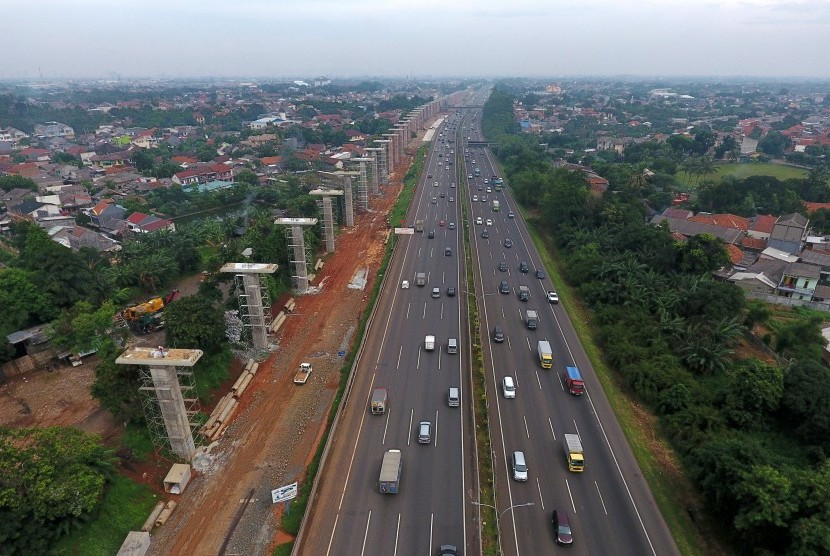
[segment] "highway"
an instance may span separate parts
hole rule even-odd
[[[481,175],[468,180],[469,194],[467,200],[471,222],[481,217],[484,222],[471,233],[476,297],[479,304],[485,343],[482,347],[488,379],[488,396],[495,463],[501,538],[503,554],[553,554],[556,546],[551,521],[553,508],[569,512],[574,541],[568,552],[582,554],[613,554],[662,555],[679,553],[635,461],[563,306],[570,301],[562,298],[559,304],[549,304],[545,292],[554,289],[528,234],[527,229],[508,190],[487,193],[491,176],[499,175],[488,148],[470,148],[465,174],[472,175],[477,167]],[[563,443],[563,433],[579,434],[584,448],[585,472],[568,472]],[[587,394],[575,397],[565,390],[564,367],[576,365],[585,379]],[[509,458],[516,449],[525,452],[529,474],[527,482],[514,481]],[[550,341],[555,362],[552,369],[541,368],[536,349],[539,340]],[[515,398],[506,400],[501,391],[502,377],[512,375],[517,385]],[[531,330],[525,325],[525,310],[534,308],[539,314],[538,328]],[[497,324],[504,328],[504,343],[493,342],[492,331]],[[518,286],[529,286],[529,301],[519,301]],[[501,280],[509,282],[509,294],[498,293]],[[480,139],[478,125],[469,130],[472,142]],[[528,262],[528,273],[519,272],[521,261]],[[500,201],[500,211],[492,211],[492,200]],[[536,269],[542,269],[545,278],[536,278]],[[498,270],[500,261],[506,263],[507,271]],[[511,239],[512,247],[504,247],[504,239]],[[485,227],[489,238],[481,237]]]
[[[470,443],[472,422],[465,399],[469,390],[469,328],[460,295],[447,297],[447,287],[459,288],[460,276],[464,276],[456,163],[448,164],[441,135],[449,124],[445,121],[436,131],[409,215],[410,221],[424,220],[424,232],[401,236],[358,363],[354,382],[333,442],[300,553],[309,555],[432,554],[440,544],[456,544],[460,554],[478,554],[478,544],[467,524],[473,506],[468,503],[477,487],[471,486],[476,449]],[[384,452],[391,449],[402,450],[402,476],[399,494],[382,494],[379,489],[379,473]],[[384,415],[372,415],[368,409],[371,392],[376,386],[389,389],[389,408]],[[427,445],[417,443],[417,425],[425,419],[432,423],[432,438]],[[461,407],[449,407],[447,401],[449,387],[461,388]],[[458,354],[447,353],[447,339],[456,337],[461,348]],[[436,336],[435,351],[425,351],[425,336]],[[426,272],[426,286],[415,286],[415,273]],[[433,297],[432,288],[439,288],[439,297]],[[404,279],[411,285],[405,290],[401,286]]]
[[[488,148],[468,145],[480,141],[480,110],[464,109],[452,114],[437,128],[407,220],[424,220],[424,232],[400,237],[355,372],[354,382],[337,426],[298,553],[310,555],[431,555],[441,544],[457,544],[460,554],[479,554],[478,515],[478,494],[470,397],[470,346],[466,302],[477,302],[479,309],[497,493],[502,553],[513,555],[553,554],[559,550],[550,524],[553,508],[570,514],[574,543],[566,549],[573,554],[679,554],[564,309],[568,299],[549,305],[545,293],[553,287],[548,277],[536,278],[541,262],[508,189],[487,191],[492,175],[499,175]],[[404,456],[399,494],[381,494],[378,483],[383,452],[398,448]],[[562,443],[565,433],[579,434],[584,447],[586,466],[584,473],[569,472]],[[565,392],[563,376],[565,365],[577,365],[585,380],[587,393],[577,397]],[[530,474],[526,483],[513,481],[509,456],[514,450],[525,452]],[[371,415],[368,402],[374,387],[389,388],[389,408],[384,415]],[[464,285],[463,225],[470,228],[474,285]],[[555,359],[553,369],[541,369],[535,348],[541,338],[550,341]],[[516,399],[504,399],[499,385],[506,374],[512,376],[518,385]],[[417,426],[424,419],[433,424],[429,445],[417,443]],[[530,331],[524,324],[525,309],[539,312],[539,328]],[[447,407],[448,388],[461,388],[461,407]],[[504,343],[494,343],[491,332],[496,324],[504,328]],[[458,338],[459,354],[447,354],[447,339]],[[528,302],[518,300],[518,285],[531,288]],[[436,336],[435,351],[424,350],[426,335]],[[427,273],[426,286],[417,287],[415,278],[417,272]],[[498,293],[499,281],[508,280],[509,294]],[[457,287],[457,296],[447,297],[447,287]],[[528,273],[518,271],[521,261],[528,262]],[[500,201],[500,210],[494,213],[492,200]],[[465,203],[467,222],[461,215]],[[441,295],[431,297],[436,286]]]

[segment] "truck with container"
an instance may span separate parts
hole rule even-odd
[[[379,481],[380,492],[386,494],[393,494],[398,493],[402,469],[402,455],[400,450],[393,449],[387,451],[384,455],[381,466]]]
[[[548,369],[552,368],[553,362],[553,356],[550,344],[547,340],[540,340],[538,343],[537,348],[539,360],[542,368],[546,368]]]
[[[575,434],[564,434],[564,445],[568,467],[569,471],[576,472],[583,472],[585,465],[582,445],[579,436]]]
[[[388,389],[381,387],[373,389],[370,405],[371,413],[378,415],[385,413],[388,401]]]
[[[528,301],[529,297],[530,291],[528,287],[521,284],[518,288],[518,294],[520,301]]]
[[[300,367],[293,380],[295,384],[305,384],[307,381],[313,369],[311,363],[301,363]]]
[[[422,287],[425,286],[426,282],[426,273],[422,272],[418,272],[415,276],[415,280],[416,286]]]
[[[533,330],[537,329],[538,323],[538,314],[536,310],[527,309],[525,313],[525,322],[528,329]]]
[[[433,335],[429,335],[425,336],[425,350],[428,351],[433,351],[435,348],[435,336]]]
[[[582,395],[585,391],[585,385],[578,368],[574,366],[566,366],[566,382],[568,391],[573,395]]]

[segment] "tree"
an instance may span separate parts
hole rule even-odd
[[[48,334],[55,346],[77,353],[99,348],[103,340],[112,328],[113,317],[116,311],[114,304],[106,301],[98,310],[93,310],[93,306],[89,302],[81,301],[70,309],[64,310],[58,318],[50,325]]]
[[[0,272],[0,307],[2,307],[2,320],[3,324],[0,328],[0,332],[4,336],[8,334],[40,322],[45,322],[52,318],[56,312],[49,296],[40,290],[35,282],[35,277],[33,272],[15,268],[2,268]]]
[[[730,373],[730,378],[724,411],[729,419],[738,426],[743,427],[753,424],[761,427],[765,417],[777,410],[783,395],[784,387],[783,371],[779,367],[767,365],[757,360],[750,360],[734,365]]]
[[[780,325],[776,333],[776,350],[785,357],[793,357],[799,359],[813,359],[817,361],[821,360],[825,346],[827,342],[821,332],[822,317],[810,317],[791,321]]]
[[[202,349],[206,353],[217,353],[222,350],[227,341],[225,335],[224,313],[221,307],[211,299],[198,295],[194,295],[182,298],[167,306],[164,313],[165,319],[166,343],[169,347],[180,348]]]
[[[138,150],[132,154],[132,160],[136,168],[139,172],[151,174],[155,166],[155,157],[146,150]]]
[[[758,145],[758,149],[765,154],[774,157],[782,157],[786,149],[790,147],[791,141],[789,138],[778,131],[772,131],[759,140]]]
[[[779,542],[785,549],[786,530],[792,518],[798,510],[798,502],[794,495],[793,483],[785,473],[769,465],[755,465],[751,469],[743,471],[739,481],[735,486],[735,496],[740,505],[732,523],[744,539],[755,545],[775,546]]]
[[[0,176],[0,189],[6,191],[10,191],[17,188],[30,190],[34,192],[38,192],[38,187],[37,183],[29,178],[27,178],[14,174],[12,175],[8,175]]]
[[[99,363],[95,369],[95,376],[91,389],[91,394],[120,421],[127,422],[139,422],[143,420],[140,391],[141,381],[139,367],[135,365],[119,365],[114,362],[123,350],[116,347],[112,341],[104,340],[98,352]]]
[[[724,241],[708,234],[699,234],[689,238],[677,248],[679,268],[684,272],[697,275],[711,272],[727,265],[730,261],[726,251]]]
[[[784,372],[784,390],[781,401],[781,412],[784,419],[795,426],[797,433],[806,441],[823,447],[826,453],[830,453],[830,371],[824,363],[818,360],[802,359],[791,364]]]
[[[103,447],[98,436],[89,434],[72,427],[50,427],[14,429],[0,427],[0,544],[6,554],[45,554],[55,540],[79,523],[98,506],[107,478],[112,472],[114,459],[111,451]]]

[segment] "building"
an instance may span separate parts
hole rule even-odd
[[[41,124],[36,124],[34,127],[34,134],[40,138],[49,138],[60,137],[71,140],[75,137],[74,129],[66,124],[52,121]]]
[[[808,219],[798,213],[791,213],[778,218],[769,237],[768,244],[769,246],[793,255],[800,253],[804,246],[807,234]]]

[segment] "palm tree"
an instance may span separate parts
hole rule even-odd
[[[699,163],[698,169],[699,173],[703,175],[704,179],[709,175],[716,172],[716,166],[712,157],[710,156],[705,156],[700,158]]]

